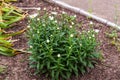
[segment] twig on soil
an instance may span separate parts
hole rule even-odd
[[[38,7],[18,7],[25,10],[27,9],[28,10],[40,10],[42,8]]]
[[[23,54],[24,53],[31,54],[31,52],[23,50],[24,49],[16,49],[16,54]]]

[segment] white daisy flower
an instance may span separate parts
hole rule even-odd
[[[56,23],[57,23],[57,20],[53,21]]]
[[[41,24],[44,26],[45,26],[45,24]]]
[[[30,28],[30,25],[28,25],[27,28]]]
[[[46,10],[46,8],[43,8],[43,10]]]
[[[92,25],[93,25],[93,22],[91,20],[89,24]]]
[[[66,12],[64,11],[62,11],[62,14],[66,14]]]
[[[100,30],[98,29],[93,30],[97,33],[99,33]]]
[[[75,35],[71,34],[70,37],[73,37]]]
[[[52,37],[54,35],[49,35]]]
[[[40,33],[38,30],[37,33]]]
[[[49,19],[52,20],[55,18],[53,16],[49,16]]]
[[[58,30],[61,28],[57,27]]]
[[[72,26],[69,27],[72,28]]]
[[[52,47],[50,50],[53,51]]]
[[[73,25],[74,25],[74,22],[70,23]]]
[[[36,9],[38,10],[38,11],[42,9],[40,7]]]
[[[57,12],[50,12],[52,13],[50,14],[57,15]]]
[[[71,49],[71,47],[68,48]]]
[[[46,42],[49,43],[50,42],[48,38]]]
[[[82,44],[79,45],[82,46]]]
[[[88,38],[91,39],[91,37]]]
[[[36,14],[29,15],[29,16],[31,19],[37,17],[38,15],[38,13],[34,13]]]
[[[92,35],[92,37],[95,37],[95,35]]]
[[[90,31],[87,32],[90,33]]]
[[[61,57],[60,53],[59,55],[58,53],[57,57]]]
[[[78,16],[74,15],[75,18]]]
[[[30,48],[33,48],[33,46],[30,46]]]
[[[38,21],[41,19],[37,18],[37,22]]]

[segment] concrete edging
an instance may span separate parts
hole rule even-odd
[[[59,6],[70,10],[81,14],[87,17],[90,17],[95,20],[104,24],[112,27],[118,29],[116,30],[120,30],[120,26],[114,23],[107,20],[94,15],[89,13],[90,12],[87,12],[82,9],[75,7],[74,7],[59,0],[44,0],[50,3],[56,4],[59,5]]]

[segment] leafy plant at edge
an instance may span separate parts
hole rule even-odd
[[[19,53],[17,52],[21,52],[19,50],[12,48],[13,44],[11,43],[14,41],[10,40],[12,36],[14,36],[22,33],[26,30],[24,28],[23,30],[16,32],[12,33],[8,33],[4,30],[11,27],[12,27],[12,25],[16,22],[21,20],[25,18],[26,15],[24,15],[22,10],[16,7],[4,2],[5,1],[1,1],[0,4],[0,54],[7,56],[13,56],[17,54]],[[6,1],[8,0],[4,0]]]

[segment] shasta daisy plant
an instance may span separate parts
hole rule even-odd
[[[61,12],[63,13],[59,15],[59,17],[56,15],[47,15],[47,13],[44,13],[44,15],[35,17],[34,19],[30,19],[30,28],[28,31],[29,42],[28,43],[30,47],[29,50],[30,50],[32,54],[31,54],[29,59],[30,61],[30,67],[35,69],[35,73],[38,74],[38,73],[42,74],[46,74],[46,76],[51,78],[51,80],[57,80],[62,79],[60,80],[65,80],[69,78],[73,75],[79,76],[77,75],[82,74],[83,74],[86,72],[87,68],[93,68],[96,62],[95,60],[100,58],[100,55],[98,49],[97,51],[97,47],[98,45],[95,37],[96,33],[94,30],[84,31],[79,32],[76,30],[76,26],[75,19],[76,17],[65,14],[67,12]],[[38,19],[39,17],[39,21]]]

